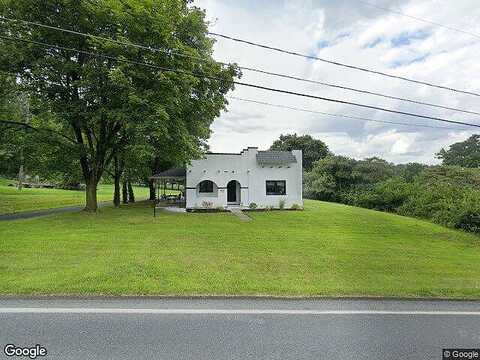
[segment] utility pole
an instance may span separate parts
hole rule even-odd
[[[24,167],[23,162],[24,162],[23,149],[23,145],[20,150],[20,165],[18,175],[18,187],[17,185],[18,190],[22,190],[23,186],[24,171]]]
[[[24,169],[24,154],[25,140],[24,136],[20,150],[20,165],[18,175],[18,187],[17,185],[18,190],[22,190],[23,186],[24,176],[25,178]],[[25,123],[28,124],[30,118],[29,103],[28,99],[25,94],[19,94],[20,109],[21,113],[23,119],[25,119]]]

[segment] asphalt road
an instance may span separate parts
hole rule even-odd
[[[47,356],[36,359],[287,359],[442,359],[442,348],[480,348],[480,302],[363,300],[238,300],[226,299],[204,300],[113,299],[97,300],[30,300],[0,299],[0,333],[1,359],[8,359],[3,352],[5,345],[27,346],[42,345],[47,349]]]

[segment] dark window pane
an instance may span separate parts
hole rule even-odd
[[[213,191],[213,182],[208,180],[206,180],[201,182],[200,181],[199,188],[199,192],[202,193],[212,193]]]
[[[267,195],[270,194],[274,194],[275,192],[275,182],[273,181],[267,181],[266,184],[266,191]]]
[[[270,181],[266,181],[266,194],[269,195],[285,195],[286,193],[286,181],[284,180],[268,180]]]

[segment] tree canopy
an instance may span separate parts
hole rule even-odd
[[[442,159],[442,165],[456,165],[469,168],[480,168],[480,135],[476,134],[477,135],[473,135],[466,140],[462,142],[457,142],[449,146],[448,150],[442,149],[436,154],[437,158]]]
[[[288,134],[284,135],[282,134],[277,141],[276,139],[270,148],[272,150],[286,151],[297,150],[302,150],[303,156],[303,168],[306,170],[310,170],[313,166],[314,162],[324,158],[330,154],[328,147],[324,142],[309,135],[298,136],[297,134]]]
[[[79,163],[86,185],[86,210],[96,211],[96,186],[115,155],[130,145],[133,138],[151,155],[164,152],[163,157],[185,162],[199,155],[210,134],[210,124],[227,103],[224,95],[233,88],[232,78],[239,75],[237,67],[218,64],[212,57],[213,40],[208,37],[204,12],[182,0],[151,1],[147,0],[100,0],[95,2],[83,0],[6,0],[0,4],[0,14],[8,18],[36,22],[41,19],[42,24],[90,35],[86,36],[63,32],[18,21],[3,21],[0,31],[2,46],[0,53],[0,70],[15,73],[21,90],[41,106],[42,110],[51,114],[48,120],[38,125],[54,130],[64,142],[64,152],[74,155]],[[143,47],[127,46],[118,42],[139,44]],[[120,42],[107,41],[106,37]]]
[[[315,163],[311,171],[306,173],[305,180],[306,192],[308,196],[324,200],[335,201],[348,202],[348,198],[355,189],[368,187],[379,182],[394,176],[396,170],[394,165],[382,159],[374,157],[363,160],[357,160],[342,156],[329,155]]]

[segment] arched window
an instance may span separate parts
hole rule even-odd
[[[199,183],[199,193],[213,193],[214,191],[214,184],[212,181],[208,180],[205,180]]]

